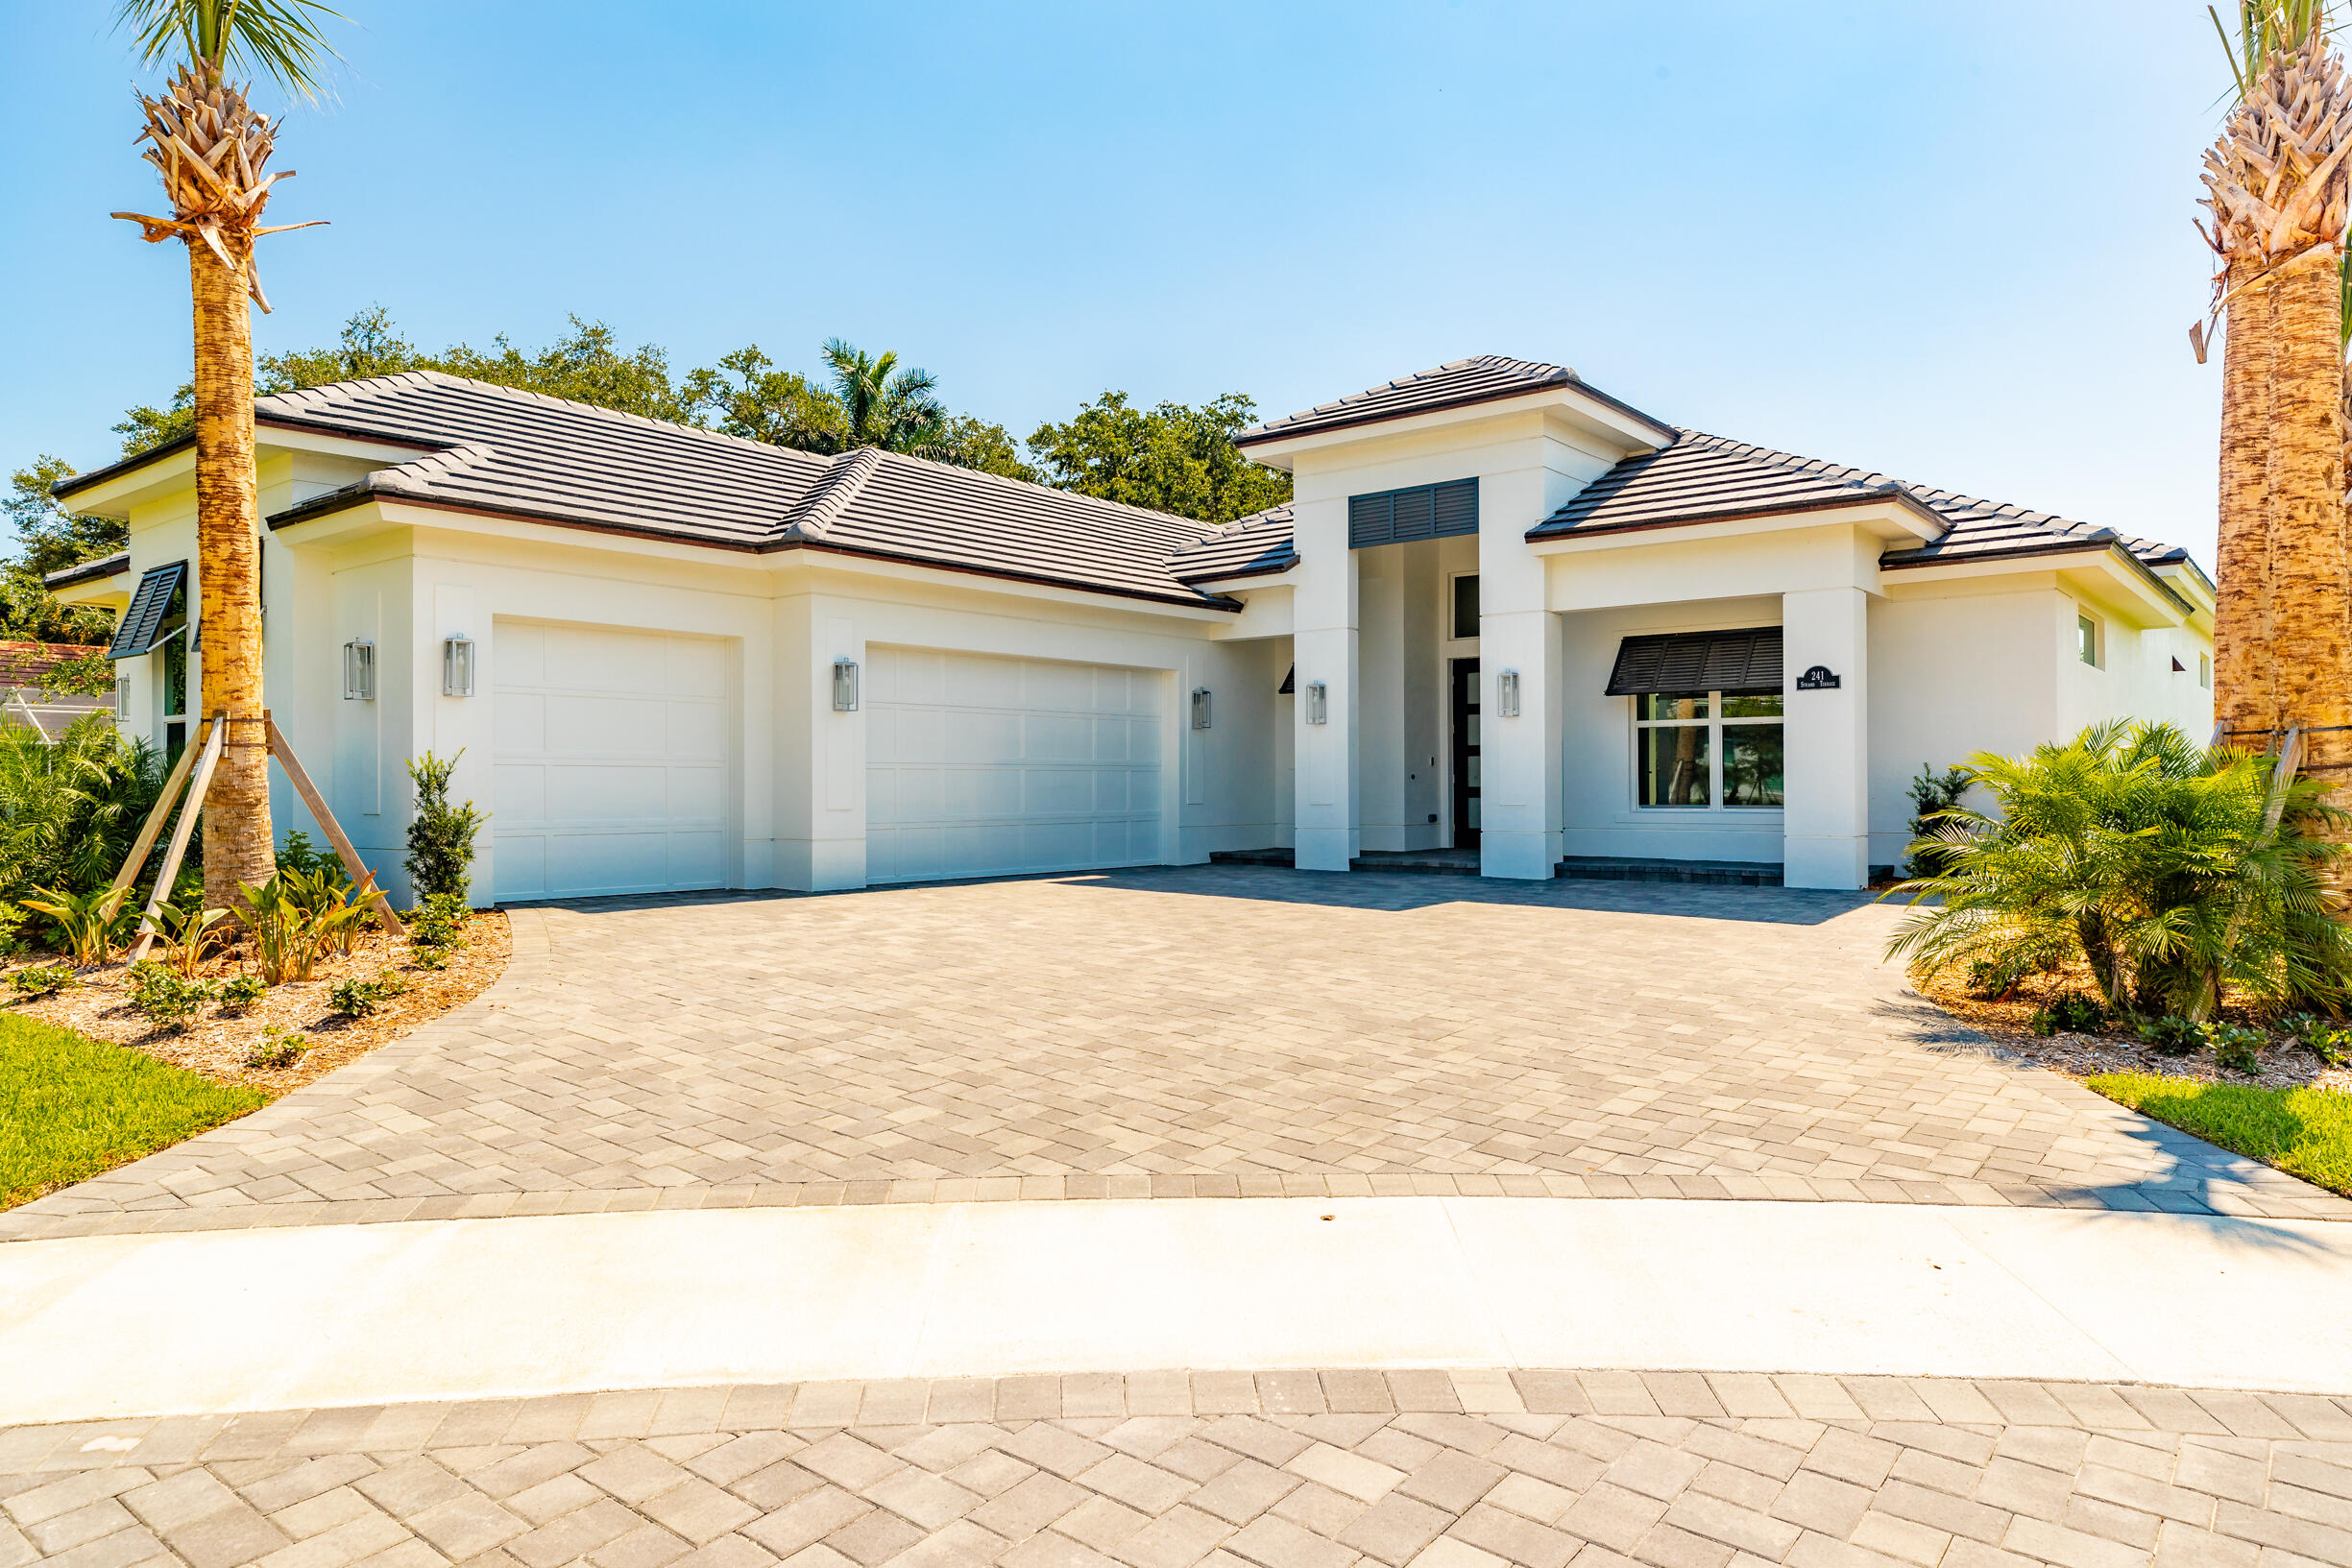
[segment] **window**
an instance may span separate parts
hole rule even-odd
[[[1452,615],[1451,635],[1455,639],[1479,638],[1479,578],[1477,574],[1465,574],[1453,578]]]
[[[2100,624],[2088,614],[2078,612],[2077,628],[2077,653],[2082,663],[2093,667],[2100,667]]]
[[[2198,658],[2198,672],[2200,688],[2211,689],[2213,682],[2212,661],[2210,655],[2200,654]]]
[[[1714,692],[1640,695],[1635,698],[1637,805],[1648,808],[1781,808],[1784,804],[1783,700],[1780,692]]]

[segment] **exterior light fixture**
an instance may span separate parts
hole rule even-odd
[[[1519,686],[1519,674],[1516,670],[1507,669],[1498,672],[1496,690],[1496,709],[1499,717],[1514,718],[1520,715]]]
[[[1211,728],[1211,690],[1206,688],[1197,688],[1191,694],[1191,727],[1196,730],[1207,730]]]
[[[832,667],[832,709],[843,712],[856,712],[859,707],[859,665],[852,660],[844,658],[836,660]]]
[[[446,638],[443,642],[443,695],[454,697],[472,697],[474,693],[475,672],[475,642],[461,634]]]
[[[1326,684],[1321,682],[1309,682],[1306,688],[1306,706],[1305,722],[1310,725],[1323,725],[1328,723]]]
[[[343,696],[344,700],[372,701],[376,697],[375,643],[367,639],[355,639],[343,644]]]
[[[113,717],[118,725],[128,720],[130,715],[130,680],[126,677],[116,679],[113,688]]]

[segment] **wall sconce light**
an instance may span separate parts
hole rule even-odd
[[[1323,725],[1328,723],[1326,684],[1321,682],[1309,682],[1306,688],[1306,706],[1305,722],[1310,725]]]
[[[1191,694],[1191,727],[1196,730],[1207,730],[1211,728],[1211,690],[1206,688],[1194,688]]]
[[[470,697],[474,694],[475,646],[473,641],[461,634],[445,638],[443,644],[443,695],[454,697]]]
[[[369,639],[355,639],[343,644],[343,696],[345,700],[371,701],[376,697],[375,644]]]
[[[859,707],[859,665],[852,660],[840,658],[833,663],[832,707],[834,711],[843,712],[856,712]]]
[[[1498,716],[1512,718],[1519,716],[1520,711],[1519,687],[1519,674],[1516,670],[1506,669],[1497,673],[1496,705]]]
[[[128,721],[130,714],[130,680],[126,677],[116,679],[114,684],[112,712],[115,720],[118,724]]]

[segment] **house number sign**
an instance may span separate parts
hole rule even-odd
[[[1797,680],[1796,686],[1799,690],[1835,689],[1841,687],[1841,677],[1824,665],[1816,664],[1806,669]]]

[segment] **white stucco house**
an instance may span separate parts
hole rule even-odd
[[[1486,877],[1538,880],[1596,861],[1731,862],[1799,887],[1857,888],[1904,851],[1910,775],[1985,748],[2017,751],[2104,717],[2162,717],[2208,733],[2213,586],[2184,551],[2087,525],[1674,427],[1546,363],[1482,356],[1417,374],[1246,431],[1246,452],[1296,475],[1294,504],[1221,528],[869,449],[827,458],[422,372],[261,399],[257,410],[268,688],[274,711],[349,832],[398,897],[412,754],[463,752],[457,787],[491,810],[474,884],[479,902],[722,887],[837,889],[882,882],[1202,860],[1219,852],[1292,850],[1300,868],[1344,872],[1386,852],[1472,849]],[[193,451],[182,443],[78,477],[60,491],[76,509],[128,519],[129,551],[52,579],[66,599],[114,606],[124,727],[167,745],[187,736],[195,679]],[[308,824],[282,788],[280,830]]]

